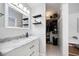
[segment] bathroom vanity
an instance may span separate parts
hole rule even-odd
[[[3,55],[6,56],[39,56],[39,41],[37,37],[29,37],[27,38],[21,38],[17,40],[13,40],[8,42],[0,43],[1,46],[0,49],[1,47],[0,51],[0,53],[1,51]]]
[[[3,38],[9,37],[6,39],[1,39],[1,36],[0,39],[0,54],[4,56],[38,56],[39,54],[39,42],[38,37],[33,36],[25,37],[18,37],[18,38],[16,37],[22,34],[23,36],[25,32],[26,33],[28,29],[28,33],[29,32],[31,23],[29,22],[31,21],[30,17],[31,19],[30,15],[31,17],[30,8],[28,4],[20,3],[7,3],[5,4],[4,5],[4,10],[5,8],[4,13],[5,26],[4,30],[5,28],[5,32],[7,32],[6,29],[13,30],[15,30],[11,33],[8,33],[11,35],[7,36],[8,34],[4,37]],[[22,33],[19,31],[20,29],[22,32]],[[14,34],[13,36],[13,32],[15,32]],[[19,34],[20,32],[21,34]],[[14,38],[11,38],[12,37]]]
[[[79,45],[79,44],[71,43],[69,43],[69,56],[79,56],[79,48],[75,46],[78,45]]]

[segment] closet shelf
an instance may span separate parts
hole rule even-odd
[[[35,22],[37,23],[32,23],[35,24],[41,24],[41,22]]]
[[[24,26],[28,26],[30,24],[23,24]]]

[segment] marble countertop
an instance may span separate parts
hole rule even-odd
[[[26,44],[32,41],[37,39],[38,37],[31,36],[27,38],[20,38],[17,40],[18,39],[9,41],[1,43],[0,44],[0,52],[3,54],[7,53],[12,50],[16,48],[21,47],[21,46]]]

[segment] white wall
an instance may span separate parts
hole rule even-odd
[[[58,36],[59,38],[58,43],[61,54],[59,55],[62,55],[62,44],[63,46],[62,40],[63,42],[62,35],[62,21],[61,17],[58,21]]]
[[[79,11],[79,3],[70,3],[69,6],[69,14],[78,13]]]
[[[3,15],[1,18],[0,16],[0,40],[1,38],[12,37],[17,36],[25,34],[28,30],[18,29],[5,28],[5,20]],[[4,4],[1,4],[0,2],[0,12],[4,13],[5,9],[4,8]]]
[[[66,4],[62,4],[62,37],[63,41],[62,44],[63,42],[62,48],[63,56],[67,56],[68,54],[68,4],[64,3]]]
[[[61,5],[61,17],[59,21],[58,20],[59,24],[58,22],[59,26],[59,44],[60,48],[61,52],[60,50],[61,55],[66,56],[68,55],[68,4],[65,3]]]
[[[29,4],[32,9],[31,12],[32,12],[32,16],[40,14],[43,16],[39,18],[41,20],[42,24],[33,25],[35,24],[33,24],[34,20],[33,16],[32,19],[32,30],[31,28],[32,32],[32,35],[38,36],[40,41],[40,55],[45,55],[46,49],[46,37],[45,39],[46,35],[45,37],[46,33],[45,35],[46,31],[45,32],[46,28],[45,21],[46,23],[45,16],[45,4],[43,3],[31,3]],[[37,19],[38,21],[38,18]]]
[[[75,36],[79,37],[79,33],[77,31],[77,18],[79,17],[79,13],[73,13],[75,14],[70,14],[69,17],[69,43],[76,43],[77,44],[78,43],[79,45],[79,40],[73,38],[71,37]]]
[[[79,45],[79,40],[74,39],[71,37],[75,36],[79,37],[79,33],[77,31],[77,20],[79,17],[79,7],[78,9],[79,5],[78,3],[75,4],[71,3],[73,4],[69,4],[69,43],[76,43],[77,44],[78,43]]]

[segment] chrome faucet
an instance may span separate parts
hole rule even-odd
[[[78,39],[78,37],[76,36],[71,36],[73,37],[71,38]]]

